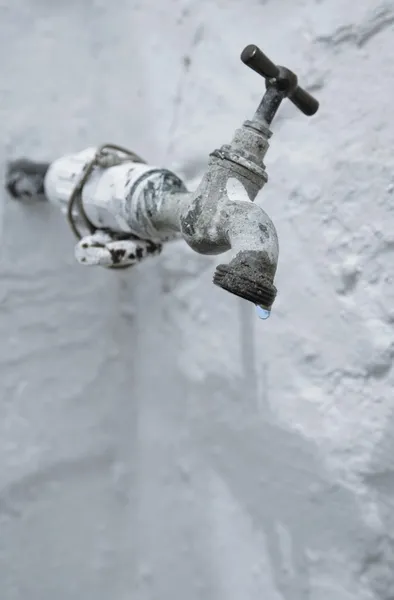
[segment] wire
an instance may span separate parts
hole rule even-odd
[[[91,161],[85,165],[82,176],[74,188],[70,196],[67,207],[67,220],[75,236],[79,241],[83,237],[76,223],[79,217],[83,220],[85,227],[89,230],[90,234],[94,234],[98,228],[91,222],[86,213],[83,206],[82,197],[83,188],[93,171],[96,167],[107,168],[118,165],[127,160],[132,160],[133,162],[146,164],[146,161],[134,152],[114,144],[105,144],[100,146]],[[106,151],[110,151],[119,152],[125,155],[123,159],[112,154],[112,159],[108,161],[110,154]]]

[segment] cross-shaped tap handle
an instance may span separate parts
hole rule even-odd
[[[311,116],[315,114],[319,107],[319,102],[311,95],[298,85],[298,80],[296,75],[291,71],[284,67],[275,65],[256,45],[247,45],[244,49],[241,55],[241,59],[244,64],[266,79],[266,87],[275,87],[278,91],[282,92],[284,97],[288,97],[297,108],[307,116]]]

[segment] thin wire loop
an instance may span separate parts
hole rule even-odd
[[[105,144],[100,146],[91,161],[85,166],[83,174],[75,186],[69,198],[67,209],[67,219],[71,229],[78,240],[81,240],[83,236],[80,231],[76,222],[79,215],[90,234],[94,234],[98,228],[91,222],[86,213],[83,206],[82,197],[83,188],[93,171],[96,167],[107,168],[118,165],[127,160],[132,160],[133,162],[146,164],[145,160],[135,153],[118,145],[112,144]],[[115,152],[119,152],[123,154],[125,158],[119,158],[111,161],[110,165],[106,165],[104,159],[108,157],[111,150]],[[77,209],[77,215],[75,215],[75,209]]]

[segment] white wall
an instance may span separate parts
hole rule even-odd
[[[333,600],[392,600],[394,596],[394,377],[393,192],[392,153],[394,130],[392,123],[394,3],[387,1],[294,0],[104,1],[0,0],[2,161],[22,155],[45,160],[107,140],[127,145],[156,164],[172,167],[194,185],[204,170],[209,152],[230,140],[234,129],[253,113],[265,85],[238,60],[241,49],[248,43],[258,43],[275,61],[292,67],[321,100],[320,113],[309,121],[289,104],[281,108],[267,161],[270,181],[259,200],[277,225],[281,246],[276,309],[268,322],[258,321],[251,306],[212,286],[213,259],[196,255],[180,242],[147,265],[123,274],[81,268],[73,261],[73,238],[57,209],[43,204],[21,205],[7,200],[3,230],[0,294],[0,600],[184,600]]]

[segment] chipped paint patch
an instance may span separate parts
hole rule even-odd
[[[162,248],[162,244],[156,244],[149,240],[129,239],[117,239],[106,231],[98,230],[93,234],[82,238],[75,247],[75,258],[81,264],[88,266],[119,267],[130,267],[136,265],[147,257],[160,254]]]

